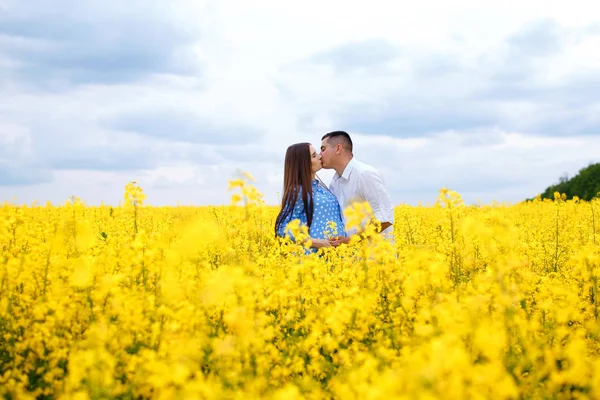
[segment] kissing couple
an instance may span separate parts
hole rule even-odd
[[[356,202],[368,201],[373,213],[373,218],[379,222],[381,227],[379,233],[393,243],[394,209],[381,174],[377,169],[354,158],[352,139],[346,131],[332,131],[322,137],[320,153],[309,143],[299,143],[289,146],[286,152],[284,168],[284,182],[281,209],[276,219],[275,232],[277,236],[294,238],[290,230],[286,230],[288,223],[298,218],[301,225],[307,226],[311,243],[310,253],[322,248],[349,243],[352,236],[360,233],[359,228],[347,229],[347,218],[342,211]],[[315,174],[322,168],[336,170],[328,188]],[[337,229],[337,233],[333,237],[330,233],[332,222]]]

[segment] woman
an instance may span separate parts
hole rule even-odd
[[[310,239],[312,243],[310,251],[315,253],[319,248],[332,246],[327,237],[340,236],[346,236],[345,229],[341,213],[341,209],[337,200],[321,181],[316,178],[316,173],[322,168],[321,157],[310,143],[298,143],[288,147],[285,158],[284,173],[284,186],[281,211],[277,217],[275,227],[276,236],[284,237],[287,233],[294,240],[293,235],[284,229],[291,220],[299,219],[301,224],[308,226]],[[332,224],[335,228],[332,232]]]

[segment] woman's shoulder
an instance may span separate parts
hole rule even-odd
[[[312,181],[312,185],[314,189],[315,188],[323,189],[328,191],[329,189],[325,183],[321,180],[319,179],[315,179]]]

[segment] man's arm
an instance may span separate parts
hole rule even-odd
[[[369,202],[374,215],[374,219],[378,221],[381,224],[378,233],[379,233],[393,225],[394,219],[394,210],[392,202],[384,183],[383,178],[379,172],[368,170],[362,173],[358,183],[358,189],[364,199]]]
[[[379,173],[375,171],[364,171],[359,180],[357,189],[359,193],[370,205],[374,215],[374,220],[380,223],[379,234],[394,224],[394,209],[389,195],[385,187],[383,179]],[[341,236],[329,240],[333,246],[337,246],[341,244],[348,244],[351,237]]]

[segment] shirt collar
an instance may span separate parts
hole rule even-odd
[[[345,178],[343,179],[348,180],[351,174],[355,167],[355,158],[353,157],[346,166],[341,176],[336,173],[336,180],[340,178]]]

